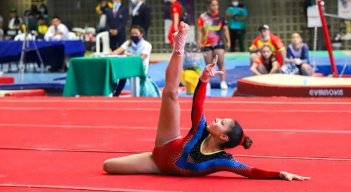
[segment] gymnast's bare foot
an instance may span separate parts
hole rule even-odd
[[[180,54],[181,55],[183,55],[184,51],[185,43],[188,31],[189,31],[189,25],[183,22],[181,22],[179,26],[179,31],[174,33],[173,35],[174,43],[174,51]]]
[[[175,37],[179,34],[180,35],[186,35],[188,32],[190,28],[189,25],[183,22],[181,22],[179,26],[178,32],[176,32],[173,34],[173,38],[177,38]]]

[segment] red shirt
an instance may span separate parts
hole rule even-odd
[[[266,68],[269,73],[273,67],[273,63],[277,61],[276,57],[274,55],[270,55],[272,56],[268,59],[266,60],[262,55],[253,63],[260,65],[262,64]]]
[[[171,14],[172,21],[174,19],[173,17],[177,12],[180,20],[182,9],[182,7],[178,1],[174,1],[176,2],[172,3],[170,12]]]
[[[224,41],[222,35],[223,29],[227,24],[227,22],[224,17],[220,16],[219,13],[213,14],[207,13],[209,12],[205,12],[200,15],[197,26],[205,31],[205,35],[203,38],[202,45],[206,47],[207,46],[214,46],[212,47],[219,46],[224,46]]]
[[[270,38],[266,41],[263,40],[261,36],[256,37],[253,41],[249,49],[252,51],[257,49],[261,49],[263,45],[267,44],[268,45],[270,46],[274,54],[276,54],[285,49],[285,47],[281,39],[277,36],[271,33],[270,36]]]

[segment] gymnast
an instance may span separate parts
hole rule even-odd
[[[103,165],[103,170],[110,174],[157,174],[187,176],[202,176],[216,172],[223,171],[229,171],[249,178],[258,179],[306,180],[310,177],[305,177],[283,171],[279,172],[267,171],[261,169],[250,167],[235,160],[232,155],[224,151],[224,149],[242,146],[246,149],[250,148],[252,141],[245,133],[238,122],[228,118],[224,119],[216,118],[212,123],[207,123],[203,111],[203,106],[206,95],[206,86],[211,77],[224,73],[215,69],[218,58],[215,58],[212,64],[206,66],[201,76],[194,95],[191,115],[192,127],[188,134],[183,138],[180,133],[180,110],[178,98],[178,88],[183,67],[185,39],[189,29],[187,24],[181,22],[179,29],[173,36],[175,43],[170,61],[166,70],[166,84],[163,92],[155,144],[153,152],[149,152],[116,158],[106,160]]]

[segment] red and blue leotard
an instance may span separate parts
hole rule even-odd
[[[231,154],[221,151],[211,154],[203,154],[201,151],[201,146],[203,142],[209,135],[209,133],[206,128],[207,126],[206,120],[203,114],[203,106],[206,95],[206,83],[199,81],[194,94],[191,117],[192,121],[192,127],[188,134],[185,137],[173,140],[166,144],[160,147],[155,147],[153,151],[152,156],[161,173],[165,174],[187,176],[201,176],[220,171],[229,171],[250,178],[264,179],[273,178],[279,178],[279,172],[267,171],[250,167],[235,160]]]

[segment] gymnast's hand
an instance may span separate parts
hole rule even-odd
[[[293,180],[297,180],[302,181],[311,179],[309,178],[311,177],[306,177],[290,173],[283,171],[281,171],[280,174],[280,178],[284,180],[292,181]]]
[[[207,65],[204,70],[200,78],[201,81],[205,83],[207,83],[210,79],[212,77],[216,75],[220,75],[225,73],[222,71],[217,71],[215,68],[217,64],[218,59],[218,55],[217,54],[212,63],[212,64]]]

